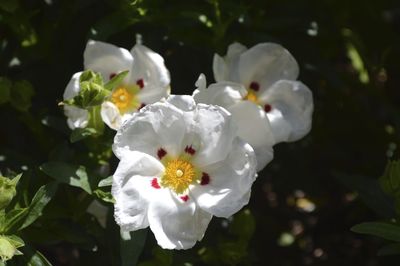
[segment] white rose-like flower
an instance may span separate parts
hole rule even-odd
[[[122,71],[129,70],[128,74],[120,85],[112,91],[110,97],[101,105],[101,116],[103,121],[112,129],[118,129],[125,120],[129,119],[130,116],[144,106],[156,102],[169,95],[170,87],[170,75],[161,56],[143,45],[137,44],[129,51],[104,42],[90,40],[87,44],[84,53],[84,70],[89,69],[96,72],[100,72],[105,82],[109,81],[113,77]],[[89,116],[87,111],[79,108],[68,106],[64,106],[65,113],[68,118],[67,122],[71,129],[87,127]],[[81,72],[74,74],[64,93],[64,100],[69,99],[75,96],[79,93],[79,79]]]
[[[221,107],[195,103],[191,96],[171,96],[165,101],[149,105],[133,115],[118,131],[114,140],[113,151],[120,161],[113,178],[112,193],[115,199],[115,218],[123,231],[133,231],[150,226],[160,246],[167,249],[187,249],[192,247],[197,241],[201,240],[213,215],[220,217],[229,217],[241,209],[249,200],[251,186],[256,177],[256,160],[254,152],[250,145],[241,140],[237,135],[236,128],[229,113]]]
[[[220,105],[232,113],[238,124],[241,137],[252,145],[257,155],[259,171],[261,170],[272,155],[272,151],[269,147],[277,143],[285,141],[295,141],[301,138],[309,132],[311,128],[313,105],[312,93],[307,86],[297,80],[299,69],[297,63],[291,54],[280,45],[272,43],[261,43],[249,49],[237,42],[229,46],[227,55],[223,58],[216,54],[214,58],[213,67],[214,75],[217,82],[206,88],[204,76],[199,77],[198,88],[194,93],[194,97],[197,102]]]

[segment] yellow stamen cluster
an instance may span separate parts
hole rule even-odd
[[[244,100],[247,100],[252,102],[256,104],[260,104],[257,96],[256,93],[251,90],[248,90],[248,92],[246,96],[245,95]]]
[[[180,194],[184,193],[188,188],[190,184],[198,178],[198,174],[196,169],[189,161],[179,158],[180,159],[175,159],[168,161],[165,165],[165,170],[164,174],[161,179],[161,184],[163,187],[167,187],[174,191],[175,193]]]
[[[122,86],[115,89],[112,93],[110,98],[111,102],[115,104],[119,110],[121,114],[123,114],[129,111],[135,110],[139,108],[140,107],[140,103],[137,98],[136,95],[139,90],[140,90],[138,86],[134,86],[126,87]]]

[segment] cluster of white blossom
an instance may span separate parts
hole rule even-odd
[[[297,80],[299,68],[293,56],[282,46],[272,43],[261,43],[249,49],[238,43],[230,44],[226,57],[214,56],[213,69],[216,83],[207,86],[205,77],[201,74],[196,84],[197,89],[191,95],[170,95],[170,75],[161,56],[143,45],[137,44],[129,51],[104,42],[89,41],[84,52],[84,68],[100,73],[104,81],[108,81],[123,71],[129,71],[120,84],[112,90],[101,105],[101,119],[111,128],[117,130],[112,149],[120,161],[113,177],[112,193],[115,200],[115,219],[123,231],[133,231],[150,226],[160,246],[169,249],[190,249],[197,241],[201,240],[212,217],[230,217],[248,203],[252,185],[258,174],[273,158],[273,146],[280,142],[298,140],[308,133],[311,127],[313,106],[312,93],[304,84]],[[66,105],[64,109],[70,129],[87,127],[89,119],[88,110]],[[80,90],[80,72],[73,75],[64,93],[64,100],[77,96]]]

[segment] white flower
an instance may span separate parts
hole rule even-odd
[[[123,231],[133,231],[150,226],[160,246],[169,249],[190,249],[197,241],[201,240],[213,215],[220,217],[229,217],[241,209],[249,200],[251,186],[256,177],[256,159],[252,148],[238,137],[230,114],[221,107],[195,103],[191,96],[171,96],[165,101],[149,105],[134,114],[130,120],[126,121],[116,134],[113,149],[120,162],[113,177],[112,193],[115,199],[115,218]]]
[[[237,42],[229,46],[227,55],[223,58],[218,55],[214,55],[213,70],[217,83],[211,85],[206,89],[204,76],[200,76],[198,83],[198,88],[194,93],[194,97],[197,102],[220,105],[232,113],[239,126],[240,136],[252,145],[257,155],[258,165],[258,170],[262,169],[272,156],[272,148],[267,148],[282,141],[295,141],[301,138],[309,132],[311,128],[313,105],[312,93],[303,83],[296,81],[299,71],[298,65],[290,53],[280,45],[271,43],[261,43],[249,49]]]
[[[109,81],[111,78],[122,71],[129,70],[128,74],[120,85],[113,90],[109,98],[101,105],[101,116],[104,122],[112,129],[118,129],[124,121],[128,119],[132,114],[147,104],[156,102],[169,95],[170,76],[168,71],[161,56],[143,45],[137,44],[129,51],[123,48],[119,48],[113,45],[102,42],[89,40],[84,52],[84,69],[89,69],[96,72],[100,72],[105,82]],[[71,129],[86,127],[89,119],[88,111],[70,106],[64,106],[65,113],[68,118],[68,124]],[[79,93],[79,78],[82,71],[74,75],[66,88],[64,95],[64,99],[69,99],[75,96]]]

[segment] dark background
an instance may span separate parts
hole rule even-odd
[[[357,223],[392,217],[383,206],[373,206],[376,202],[373,194],[363,194],[365,187],[376,185],[375,179],[382,174],[388,157],[396,156],[396,145],[399,141],[400,117],[400,2],[393,0],[297,0],[206,1],[116,0],[0,0],[0,75],[14,81],[25,80],[31,83],[35,93],[24,110],[6,102],[0,106],[0,154],[4,157],[0,163],[0,170],[20,172],[23,165],[33,187],[48,180],[36,168],[48,160],[59,160],[82,164],[90,168],[99,167],[91,152],[111,162],[107,166],[111,174],[117,163],[104,147],[92,148],[90,140],[73,144],[69,143],[69,134],[62,111],[57,105],[72,74],[82,69],[84,48],[89,38],[105,41],[129,49],[135,44],[136,34],[141,34],[144,44],[163,56],[172,78],[172,94],[191,94],[198,75],[205,72],[209,83],[213,82],[212,57],[215,52],[224,55],[229,44],[238,41],[250,47],[261,42],[277,42],[288,48],[300,65],[300,79],[313,91],[315,107],[312,132],[299,142],[278,144],[275,148],[275,158],[260,174],[253,187],[253,192],[242,230],[250,231],[239,246],[235,229],[226,229],[224,225],[233,222],[214,218],[203,241],[190,251],[164,252],[155,248],[154,237],[149,233],[141,261],[162,257],[166,265],[183,265],[188,262],[194,265],[262,265],[279,266],[302,265],[338,265],[349,266],[398,265],[399,257],[378,257],[376,253],[384,241],[371,237],[365,237],[351,232],[350,228]],[[50,241],[39,233],[26,232],[26,238],[55,265],[111,265],[112,261],[106,242],[113,241],[103,232],[93,232],[83,220],[69,220],[67,215],[61,219],[70,228],[79,229],[99,246],[101,252],[90,252],[84,240],[71,237],[58,236]],[[55,222],[62,229],[51,214],[57,208],[73,214],[77,199],[65,197],[81,191],[64,187],[37,225],[38,232],[45,231]],[[110,142],[114,133],[108,129],[102,139]],[[20,64],[9,64],[19,59]]]

